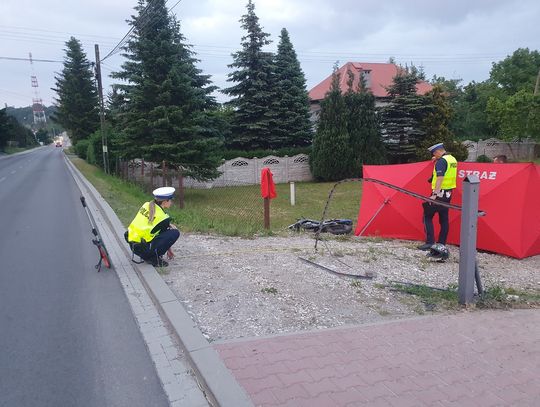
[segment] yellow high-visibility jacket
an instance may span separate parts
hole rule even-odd
[[[168,216],[159,205],[155,204],[155,215],[153,221],[149,223],[149,208],[150,202],[146,202],[140,209],[128,228],[128,242],[140,243],[144,238],[144,241],[148,242],[152,241],[157,234],[157,232],[152,234],[151,232],[157,224],[170,217]]]
[[[446,160],[447,164],[447,169],[442,182],[441,189],[447,190],[456,188],[457,172],[457,161],[451,154],[447,154],[439,158]],[[436,170],[434,165],[432,181],[432,189],[434,190],[436,186],[437,176]]]

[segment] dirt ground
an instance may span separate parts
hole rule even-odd
[[[201,235],[183,235],[173,248],[176,256],[162,277],[182,302],[205,336],[211,341],[333,327],[407,317],[433,312],[460,312],[429,308],[416,297],[391,290],[388,285],[392,281],[402,281],[442,288],[457,287],[460,249],[450,246],[451,257],[446,263],[437,263],[426,258],[426,253],[416,249],[417,242],[349,237],[344,238],[332,237],[318,244],[318,252],[314,250],[315,240],[311,234],[292,234],[285,236],[248,239]],[[536,292],[540,291],[540,256],[519,260],[489,253],[477,253],[484,287],[503,287]],[[299,258],[315,262],[339,272],[361,275],[372,274],[372,280],[341,277],[304,261]]]

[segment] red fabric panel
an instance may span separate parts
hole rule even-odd
[[[478,219],[477,248],[518,258],[522,258],[540,254],[540,166],[529,163],[501,164],[458,162],[458,180],[452,203],[461,205],[463,179],[473,171],[480,177],[480,189],[479,208],[485,211],[487,215]],[[423,241],[425,237],[422,221],[422,201],[385,187],[364,181],[362,199],[355,234],[359,234],[382,205],[384,207],[362,234]],[[432,188],[427,181],[432,174],[433,162],[420,163],[380,166],[364,166],[364,177],[378,179],[409,190],[428,196]],[[461,212],[450,209],[450,231],[447,242],[459,245]],[[434,222],[436,237],[439,232],[438,217],[434,216]],[[383,205],[385,198],[391,198],[387,204]]]
[[[275,185],[273,181],[273,175],[268,167],[264,167],[261,172],[261,194],[262,198],[266,198],[273,199],[277,197],[275,189]]]

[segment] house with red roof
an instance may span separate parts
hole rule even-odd
[[[348,84],[349,78],[347,73],[349,69],[354,74],[353,85],[353,89],[358,89],[358,82],[362,77],[367,89],[376,97],[376,106],[382,106],[388,98],[387,88],[392,85],[394,78],[402,68],[392,63],[374,63],[348,62],[338,70],[340,77],[340,88],[344,94],[348,89]],[[325,79],[309,91],[311,117],[312,121],[317,121],[320,110],[320,103],[325,97],[330,88],[332,80],[332,74]],[[432,89],[432,85],[424,81],[420,81],[417,85],[417,93],[422,95],[428,92]]]

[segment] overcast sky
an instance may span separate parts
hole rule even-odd
[[[263,30],[271,35],[273,51],[277,48],[281,28],[287,28],[307,79],[308,90],[329,75],[335,62],[387,62],[392,55],[398,63],[413,63],[423,67],[429,79],[435,74],[451,79],[462,78],[465,84],[473,80],[482,81],[488,78],[492,62],[503,59],[519,47],[540,50],[540,0],[511,1],[487,0],[381,0],[375,1],[331,0],[254,0],[256,12]],[[37,75],[40,96],[47,107],[54,102],[55,72],[62,70],[62,63],[17,61],[5,58],[28,58],[29,51],[37,59],[63,61],[65,42],[72,35],[82,42],[89,60],[95,60],[94,43],[100,44],[101,57],[105,56],[127,32],[129,27],[125,21],[132,13],[137,0],[0,0],[0,106],[30,106],[34,93],[30,79],[32,74]],[[180,0],[168,0],[167,5],[181,22],[181,30],[201,60],[200,67],[219,88],[230,86],[226,81],[231,54],[240,48],[240,40],[245,33],[240,27],[239,19],[246,11],[247,0]],[[103,62],[103,75],[119,69],[123,59],[117,54]],[[106,92],[113,80],[106,78]],[[222,95],[217,95],[220,102],[227,99]]]

